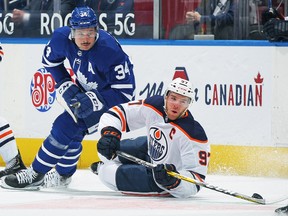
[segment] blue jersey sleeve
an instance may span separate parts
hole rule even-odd
[[[52,75],[55,81],[58,82],[64,79],[65,78],[69,78],[70,76],[66,69],[64,65],[64,61],[66,58],[66,53],[65,53],[68,49],[69,48],[68,44],[72,42],[71,41],[69,42],[70,27],[64,27],[56,30],[54,32],[51,39],[45,47],[44,50],[42,58],[42,62],[47,71],[49,71]]]

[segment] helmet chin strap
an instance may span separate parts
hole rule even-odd
[[[183,117],[188,109],[189,105],[179,116],[177,119]]]

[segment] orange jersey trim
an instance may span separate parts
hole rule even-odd
[[[176,124],[172,122],[169,123],[171,124],[175,127],[176,127],[181,131],[188,137],[189,137],[189,139],[202,144],[206,144],[208,141],[209,140],[204,140],[204,141],[196,139],[188,135],[190,134],[186,133],[186,131],[184,130]]]
[[[2,138],[11,134],[12,134],[12,130],[10,130],[2,134],[0,134],[0,138]]]
[[[201,182],[205,182],[204,181],[200,176],[199,174],[192,171],[189,171],[196,177],[196,181],[197,179]]]
[[[152,109],[156,112],[161,116],[163,117],[162,113],[157,109],[155,109],[155,107],[147,104],[143,104],[143,105]]]
[[[119,117],[120,117],[122,124],[121,132],[122,130],[123,132],[126,131],[127,128],[126,121],[125,117],[122,112],[118,107],[114,107],[112,108],[114,112],[116,112]]]
[[[209,141],[207,140],[204,141],[193,138],[184,130],[176,124],[172,122],[169,122],[169,124],[171,124],[175,127],[176,127],[181,131],[188,137],[189,137],[189,139],[202,144],[205,144]],[[156,108],[152,106],[147,104],[144,104],[144,106],[151,108],[153,110],[161,116],[163,117],[162,113],[157,109],[154,109]],[[180,118],[184,118],[188,116],[188,112],[187,112]]]

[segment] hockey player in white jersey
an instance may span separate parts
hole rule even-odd
[[[12,128],[10,126],[9,122],[4,118],[0,116],[0,155],[2,158],[5,164],[5,169],[1,170],[0,173],[0,178],[7,175],[15,173],[21,170],[26,168],[23,162],[19,151],[16,142]],[[2,60],[2,56],[4,56],[4,54],[0,41],[0,63]]]
[[[1,117],[0,118],[0,154],[6,166],[5,169],[1,170],[0,173],[0,178],[7,175],[15,173],[21,170],[26,168],[23,162],[19,151],[16,142],[13,132],[12,128],[11,128],[9,123],[5,118]]]
[[[164,96],[156,95],[146,99],[127,103],[121,104],[110,109],[101,117],[99,124],[99,132],[101,129],[101,137],[98,142],[97,147],[101,161],[93,163],[91,166],[92,171],[99,176],[102,182],[111,189],[128,194],[149,195],[171,195],[175,197],[184,198],[194,195],[200,190],[199,186],[180,180],[168,175],[166,170],[177,172],[185,176],[193,178],[203,182],[207,173],[210,153],[210,146],[205,132],[201,125],[194,119],[191,113],[188,109],[194,98],[194,93],[190,82],[181,78],[176,78],[170,84],[165,92]],[[130,162],[125,159],[116,156],[117,149],[157,165],[153,170],[137,164]],[[127,139],[120,141],[122,133],[132,131],[146,126],[147,136],[141,137],[134,139]]]

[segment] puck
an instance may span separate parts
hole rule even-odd
[[[259,199],[263,199],[263,197],[257,193],[255,193],[251,196],[254,198]]]

